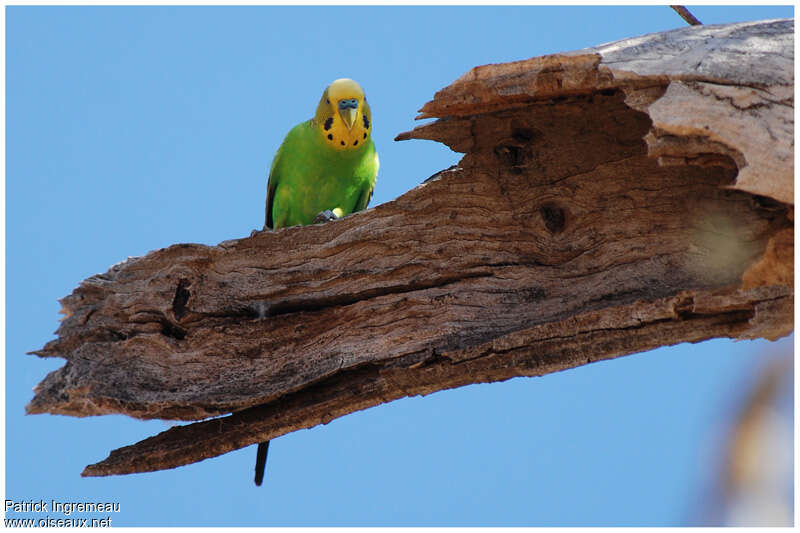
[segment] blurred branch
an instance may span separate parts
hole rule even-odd
[[[778,416],[778,405],[781,399],[790,406],[793,401],[793,352],[779,359],[773,359],[763,366],[750,391],[745,391],[749,397],[740,412],[731,433],[728,445],[726,467],[723,471],[724,500],[726,520],[724,525],[737,526],[792,526],[791,490],[792,482],[792,418],[791,414]]]
[[[675,5],[669,6],[680,15],[688,24],[693,25],[703,25],[685,6]]]
[[[390,203],[323,225],[266,232],[212,246],[179,244],[129,260],[88,279],[61,301],[66,315],[54,340],[35,353],[66,358],[68,364],[44,378],[27,412],[81,416],[121,413],[136,417],[191,420],[230,415],[178,427],[117,451],[83,472],[91,476],[162,470],[198,461],[399,398],[476,383],[543,374],[671,344],[717,337],[774,339],[790,333],[793,323],[793,130],[792,21],[680,29],[573,53],[477,67],[437,94],[420,116],[440,118],[397,137],[435,139],[465,154],[458,167],[444,172]],[[753,36],[769,36],[770,50],[752,50]]]

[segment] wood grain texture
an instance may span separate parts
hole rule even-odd
[[[715,337],[777,339],[793,328],[793,233],[792,176],[793,122],[792,21],[767,22],[690,28],[609,44],[592,50],[474,68],[423,107],[423,116],[439,119],[398,137],[436,139],[466,154],[460,163],[393,201],[324,225],[265,232],[211,246],[179,244],[125,261],[87,280],[61,301],[66,315],[53,340],[35,354],[64,357],[68,363],[41,382],[27,412],[81,416],[122,413],[139,418],[194,420],[229,415],[174,428],[118,451],[83,472],[90,476],[152,471],[188,464],[403,397],[465,385],[547,373],[680,342],[696,342]],[[765,69],[761,55],[747,52],[760,35],[768,36],[772,65]],[[718,65],[711,74],[693,64]],[[668,44],[675,54],[653,52]]]

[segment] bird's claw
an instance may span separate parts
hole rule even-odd
[[[339,217],[334,213],[330,210],[326,210],[321,212],[314,218],[312,223],[315,224],[324,223],[329,221],[338,219]]]

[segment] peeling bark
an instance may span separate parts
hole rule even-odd
[[[324,225],[261,232],[214,246],[179,244],[125,261],[87,280],[61,301],[66,315],[53,340],[35,354],[66,358],[67,364],[41,381],[27,411],[81,416],[122,413],[139,418],[194,420],[229,415],[178,427],[117,451],[83,472],[95,476],[160,470],[195,462],[399,398],[476,383],[543,374],[671,344],[721,337],[778,339],[793,328],[793,21],[769,21],[718,26],[700,26],[640,37],[588,50],[472,69],[424,105],[420,117],[439,119],[397,137],[434,139],[466,154],[457,167],[444,171],[392,202]]]

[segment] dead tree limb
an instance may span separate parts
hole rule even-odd
[[[198,461],[399,398],[476,383],[543,374],[676,343],[720,337],[777,339],[793,328],[793,20],[689,28],[634,38],[583,51],[473,68],[425,105],[419,118],[439,118],[397,138],[435,139],[465,154],[459,165],[388,203],[325,225],[266,232],[212,246],[179,244],[125,261],[84,282],[61,302],[66,315],[53,340],[35,354],[68,360],[39,384],[27,412],[82,416],[122,413],[139,418],[194,420],[229,415],[170,429],[134,445],[115,450],[106,460],[86,468],[83,475],[98,476],[168,469]]]
[[[679,5],[671,5],[670,7],[690,25],[702,25],[702,22],[693,15],[685,6]]]

